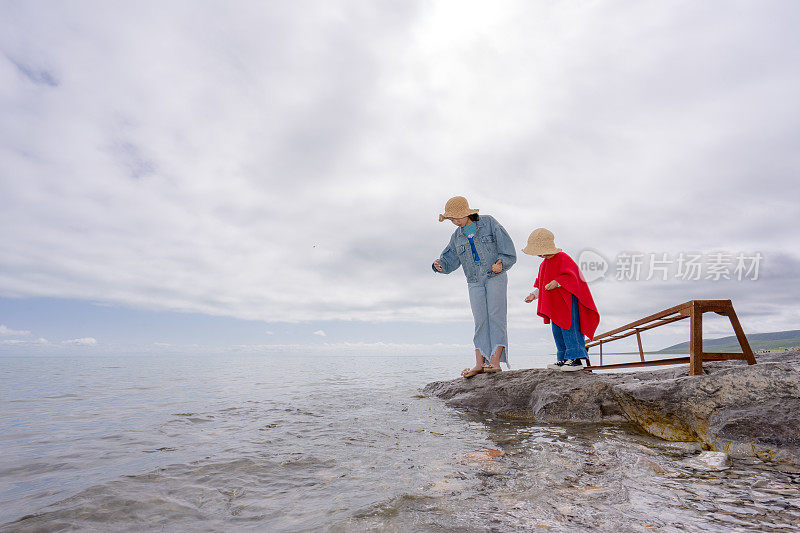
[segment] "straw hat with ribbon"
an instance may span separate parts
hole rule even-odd
[[[544,228],[537,228],[529,236],[527,246],[522,251],[527,254],[532,255],[544,255],[557,254],[563,250],[555,247],[553,233]]]
[[[448,200],[445,206],[445,213],[439,215],[439,222],[443,221],[446,219],[454,219],[463,218],[473,214],[477,214],[480,210],[476,209],[470,209],[468,203],[467,199],[461,196],[457,196]]]

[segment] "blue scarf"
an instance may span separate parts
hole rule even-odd
[[[467,226],[462,228],[465,235],[468,239],[470,244],[473,257],[475,263],[480,263],[480,258],[478,254],[474,243],[474,239],[477,229],[477,225],[474,221]]]

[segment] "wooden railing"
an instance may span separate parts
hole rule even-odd
[[[745,360],[751,365],[756,363],[755,358],[730,300],[692,300],[654,314],[607,332],[596,335],[591,342],[586,343],[586,348],[599,347],[599,365],[593,366],[589,363],[584,369],[589,370],[664,365],[690,363],[690,375],[698,375],[703,373],[702,366],[703,361],[736,360]],[[689,356],[666,358],[646,361],[641,338],[641,332],[663,325],[685,319],[690,318]],[[707,312],[712,312],[728,317],[741,348],[741,353],[704,352],[702,345],[702,315]],[[640,361],[603,365],[603,345],[636,334],[639,351]]]

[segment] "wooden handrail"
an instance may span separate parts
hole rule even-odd
[[[691,300],[609,331],[594,336],[593,340],[586,343],[587,350],[592,347],[599,346],[600,366],[593,366],[589,363],[584,369],[590,371],[598,369],[619,368],[690,363],[690,375],[702,374],[702,361],[745,360],[751,365],[756,364],[756,360],[733,307],[731,300]],[[689,357],[678,357],[645,361],[641,332],[687,318],[690,319]],[[702,352],[702,315],[707,312],[713,312],[729,318],[742,351],[741,353]],[[640,361],[603,365],[603,344],[631,336],[636,334]]]

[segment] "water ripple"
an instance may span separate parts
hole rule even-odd
[[[18,379],[3,378],[0,386],[10,401],[0,404],[2,454],[0,458],[0,527],[1,531],[78,529],[227,531],[238,529],[281,531],[312,530],[348,531],[361,530],[514,531],[536,529],[567,531],[594,529],[620,531],[728,531],[732,529],[785,530],[800,520],[800,474],[790,467],[756,460],[737,460],[723,472],[698,472],[682,464],[696,450],[651,438],[626,425],[581,425],[543,426],[453,411],[418,393],[418,387],[463,368],[460,360],[423,361],[429,366],[421,371],[381,373],[381,369],[402,368],[408,362],[387,357],[370,367],[344,357],[282,362],[280,375],[273,373],[277,361],[256,357],[208,358],[200,366],[194,358],[15,359]],[[1,376],[13,375],[0,367]]]

